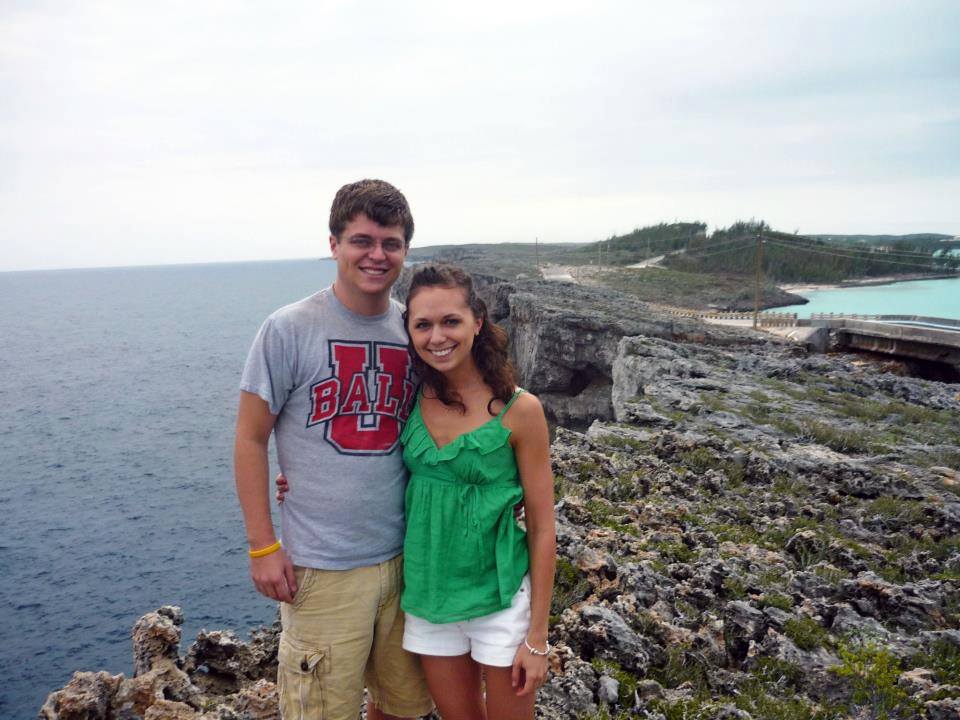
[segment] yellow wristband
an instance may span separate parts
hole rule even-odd
[[[266,556],[278,551],[281,547],[280,541],[276,541],[276,542],[266,547],[256,550],[249,550],[248,553],[251,558],[258,558]]]

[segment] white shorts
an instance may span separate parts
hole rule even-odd
[[[530,627],[530,577],[526,574],[509,608],[477,618],[460,622],[434,623],[406,613],[402,645],[405,650],[422,655],[437,656],[457,656],[469,653],[474,660],[481,664],[498,667],[508,667],[512,665],[518,647],[524,642]]]

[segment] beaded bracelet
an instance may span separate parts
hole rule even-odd
[[[550,642],[546,642],[546,648],[541,651],[534,648],[530,645],[526,638],[524,640],[524,645],[531,655],[538,656],[546,656],[550,653],[551,647],[549,643]]]
[[[280,541],[276,541],[275,543],[257,550],[249,550],[248,553],[251,558],[258,558],[266,556],[278,551],[281,547]]]

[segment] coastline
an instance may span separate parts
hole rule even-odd
[[[777,286],[784,291],[796,294],[802,294],[806,292],[812,292],[859,287],[887,285],[898,283],[925,280],[946,279],[960,277],[959,274],[911,274],[891,276],[885,276],[843,281],[836,283],[826,283],[822,284],[810,283],[800,283],[784,284]]]

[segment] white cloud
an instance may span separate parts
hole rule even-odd
[[[950,138],[960,119],[960,93],[953,79],[960,62],[949,28],[957,26],[960,10],[945,2],[682,2],[663,4],[615,2],[374,3],[318,2],[264,6],[223,2],[125,3],[104,1],[67,7],[22,5],[0,11],[0,269],[308,256],[322,253],[327,208],[338,185],[363,176],[385,176],[408,194],[418,223],[416,243],[532,240],[590,240],[659,220],[700,219],[718,225],[756,215],[786,229],[863,232],[958,231],[960,212],[953,201],[960,149]]]

